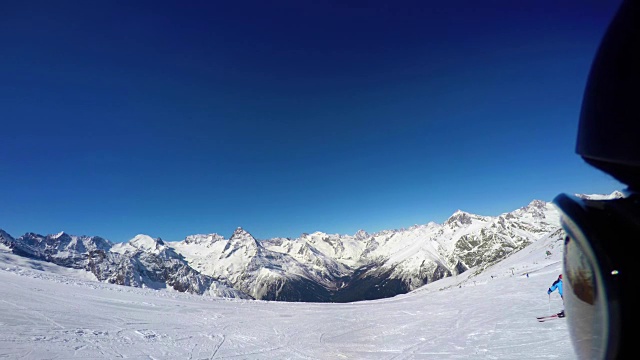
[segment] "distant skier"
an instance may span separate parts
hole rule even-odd
[[[564,309],[563,286],[562,281],[562,274],[560,274],[557,279],[553,283],[551,287],[549,288],[547,292],[549,296],[553,291],[557,290],[563,301],[563,307],[562,311],[558,314],[559,317],[563,317],[565,316]]]

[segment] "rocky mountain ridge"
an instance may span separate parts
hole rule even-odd
[[[551,203],[535,200],[520,209],[494,217],[477,215],[458,210],[441,225],[433,222],[399,230],[386,230],[371,234],[362,230],[353,235],[328,234],[320,232],[305,234],[296,239],[280,238],[259,241],[241,227],[227,240],[219,234],[192,235],[181,241],[168,242],[141,234],[126,243],[114,244],[100,237],[74,236],[63,233],[44,236],[30,232],[16,239],[0,229],[0,242],[10,247],[14,253],[92,272],[101,281],[129,286],[171,289],[205,295],[281,301],[343,302],[383,298],[411,291],[431,282],[475,268],[478,272],[542,238],[563,238],[558,213]]]

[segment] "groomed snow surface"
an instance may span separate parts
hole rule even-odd
[[[321,303],[293,303],[224,299],[159,290],[142,289],[99,283],[90,274],[12,255],[5,246],[0,251],[0,359],[332,359],[575,359],[565,318],[539,323],[535,317],[559,311],[563,303],[556,291],[549,297],[546,291],[561,271],[561,244],[538,241],[477,276],[474,270],[429,284],[411,293],[381,300],[343,304]]]

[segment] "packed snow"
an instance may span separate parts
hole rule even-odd
[[[350,303],[294,303],[218,298],[180,293],[165,289],[157,290],[128,287],[97,282],[91,274],[17,256],[4,246],[0,250],[0,358],[20,359],[203,359],[532,359],[575,359],[568,333],[566,318],[539,323],[535,317],[558,312],[563,306],[557,291],[548,296],[546,291],[561,271],[562,243],[554,238],[546,238],[532,244],[479,274],[472,269],[460,275],[433,282],[410,293],[385,299]]]

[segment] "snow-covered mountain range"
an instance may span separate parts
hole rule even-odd
[[[303,235],[296,239],[280,238],[259,241],[242,228],[238,228],[228,240],[219,234],[192,235],[181,241],[167,242],[144,235],[138,235],[126,243],[114,244],[100,237],[74,236],[63,233],[44,236],[32,233],[15,238],[0,229],[0,242],[8,246],[15,254],[51,262],[62,266],[91,271],[99,281],[135,287],[170,288],[183,292],[223,297],[286,301],[323,302],[344,302],[378,299],[409,292],[424,285],[471,269],[478,272],[536,241],[547,238],[563,238],[558,212],[551,203],[535,200],[520,209],[494,217],[476,215],[458,210],[441,225],[433,222],[398,230],[387,230],[371,234],[361,230],[353,235],[341,235],[318,232]],[[622,197],[621,193],[615,192],[607,197]]]

